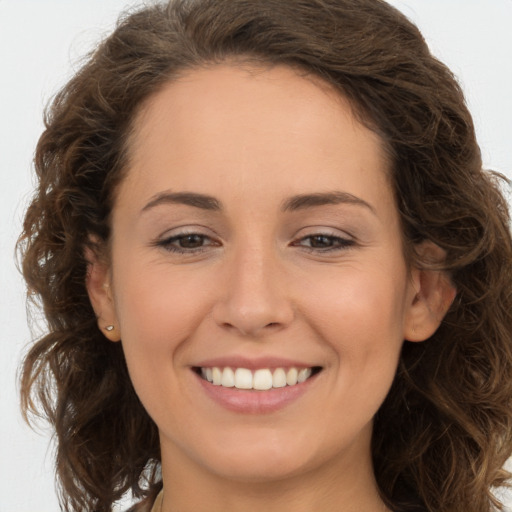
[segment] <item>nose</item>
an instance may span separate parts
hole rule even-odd
[[[272,252],[253,247],[234,255],[226,264],[221,284],[222,288],[219,299],[213,309],[213,316],[216,323],[222,327],[236,332],[241,335],[248,337],[260,337],[268,333],[282,329],[289,325],[294,317],[293,305],[288,295],[285,273]]]

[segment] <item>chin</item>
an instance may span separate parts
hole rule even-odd
[[[237,481],[245,482],[262,483],[294,477],[313,468],[318,457],[313,447],[300,441],[295,437],[289,435],[281,436],[274,431],[265,433],[260,431],[253,436],[243,436],[231,437],[229,444],[217,444],[210,450],[203,452],[203,459],[212,472],[222,477]]]

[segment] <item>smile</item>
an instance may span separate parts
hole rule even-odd
[[[217,367],[201,367],[199,373],[201,377],[214,385],[230,388],[235,388],[245,390],[254,390],[263,391],[275,388],[283,388],[287,386],[294,386],[304,382],[321,369],[316,367],[302,368],[291,367],[287,369],[283,368],[276,368],[272,370],[266,368],[258,369],[254,371],[246,368],[238,368],[234,369],[230,367],[221,368]]]

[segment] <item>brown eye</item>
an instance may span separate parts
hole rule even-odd
[[[336,240],[332,237],[321,235],[317,235],[309,237],[310,243],[309,241],[309,246],[313,248],[321,248],[319,249],[329,248],[336,244]]]
[[[333,235],[320,233],[307,236],[297,241],[293,245],[305,248],[310,251],[326,252],[333,251],[341,251],[349,248],[356,243],[352,240]]]
[[[153,245],[163,248],[167,251],[176,253],[189,254],[196,253],[207,249],[211,247],[217,247],[219,244],[206,235],[198,233],[184,233],[160,240],[156,241]]]
[[[192,249],[198,248],[204,245],[205,236],[197,234],[191,234],[189,235],[182,236],[176,239],[176,243],[178,243],[181,248]]]

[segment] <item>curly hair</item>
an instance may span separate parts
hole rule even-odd
[[[134,117],[147,99],[185,70],[237,58],[270,65],[283,64],[324,79],[349,99],[359,120],[382,137],[392,162],[392,182],[404,234],[406,255],[413,266],[430,266],[413,251],[418,241],[431,240],[447,253],[441,268],[450,274],[458,294],[438,331],[425,343],[404,343],[394,384],[375,418],[372,445],[374,468],[382,498],[394,512],[422,510],[441,512],[487,512],[502,508],[492,490],[505,484],[509,474],[501,468],[512,451],[512,248],[509,213],[502,189],[504,177],[483,170],[473,124],[460,87],[449,69],[432,56],[419,30],[400,12],[381,0],[177,0],[151,6],[125,16],[49,106],[34,160],[39,184],[27,212],[18,247],[31,299],[44,310],[49,333],[35,341],[25,359],[20,380],[23,414],[44,415],[54,427],[57,441],[56,462],[62,508],[68,511],[90,510],[105,512],[128,490],[147,503],[161,487],[158,429],[145,411],[132,387],[120,344],[107,343],[97,326],[85,285],[87,266],[84,252],[92,238],[108,248],[111,211],[117,187],[128,167],[128,145]]]

